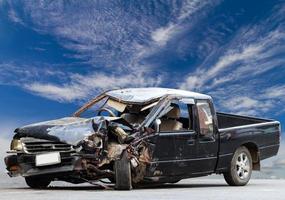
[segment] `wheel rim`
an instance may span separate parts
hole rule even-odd
[[[243,180],[248,178],[250,171],[250,165],[248,157],[245,153],[241,153],[237,158],[236,163],[236,172],[239,178]]]

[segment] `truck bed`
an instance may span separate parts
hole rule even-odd
[[[279,148],[280,140],[280,136],[281,130],[279,122],[274,120],[251,117],[217,112],[216,114],[218,122],[220,140],[219,159],[217,167],[217,172],[222,172],[228,170],[226,167],[229,166],[232,158],[232,156],[236,149],[241,146],[245,146],[251,151],[257,151],[259,155],[253,156],[254,162],[257,163],[261,160],[271,157],[277,154]],[[255,168],[259,170],[259,167]]]
[[[217,112],[217,116],[218,124],[219,129],[229,129],[236,128],[244,126],[256,125],[261,124],[261,125],[266,123],[266,124],[270,122],[275,122],[274,120],[258,118],[245,116],[239,115],[229,114],[227,113]]]

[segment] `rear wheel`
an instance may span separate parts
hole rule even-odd
[[[242,146],[243,147],[240,147],[236,150],[232,159],[230,168],[228,172],[224,173],[224,177],[227,183],[232,186],[242,186],[246,185],[249,181],[252,173],[252,158],[250,153],[246,147]]]
[[[30,187],[34,189],[43,189],[48,187],[48,186],[51,182],[51,180],[45,177],[39,176],[32,176],[28,177],[25,177],[26,184]]]
[[[127,152],[124,152],[122,158],[119,160],[115,161],[115,189],[120,190],[131,190],[132,188],[131,176],[131,172],[130,161],[129,161],[127,156]]]

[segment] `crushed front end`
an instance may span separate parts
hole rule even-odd
[[[20,175],[26,178],[26,182],[29,177],[34,177],[38,179],[59,180],[75,183],[90,182],[106,178],[113,182],[115,178],[114,173],[114,162],[122,157],[123,152],[126,152],[134,170],[133,177],[134,182],[142,181],[145,168],[145,163],[150,161],[146,144],[142,141],[136,142],[136,136],[141,134],[139,130],[135,129],[129,124],[121,118],[99,117],[95,118],[86,120],[77,119],[79,120],[70,119],[67,123],[53,121],[43,124],[38,124],[15,130],[16,133],[12,141],[11,146],[10,155],[5,158],[8,174],[12,177]],[[83,139],[78,140],[78,133],[84,130],[86,134]]]

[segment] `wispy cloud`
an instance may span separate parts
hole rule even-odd
[[[43,81],[51,77],[57,78],[61,81],[64,82],[68,80],[69,72],[65,72],[57,65],[45,64],[43,63],[25,64],[17,62],[4,62],[0,63],[0,84],[3,85],[9,85],[22,86],[26,83],[32,82],[35,81]]]
[[[76,100],[80,100],[86,98],[90,98],[99,92],[105,90],[118,88],[125,87],[135,87],[152,86],[156,86],[160,84],[162,76],[149,77],[145,75],[143,71],[138,71],[135,73],[121,74],[115,75],[111,73],[107,74],[103,73],[95,73],[91,75],[86,76],[78,74],[74,74],[70,75],[71,82],[61,85],[57,84],[34,82],[25,84],[25,89],[43,97],[58,101],[65,102],[63,101],[71,102]]]
[[[71,50],[76,53],[69,55],[79,59],[86,63],[90,64],[95,68],[99,69],[99,66],[108,67],[114,70],[130,68],[130,63],[134,63],[134,59],[136,59],[138,54],[142,54],[142,47],[147,48],[149,33],[159,22],[151,16],[148,16],[144,13],[151,9],[147,4],[142,4],[141,11],[137,10],[142,17],[136,17],[135,13],[124,11],[124,5],[117,2],[95,2],[89,1],[84,4],[80,5],[76,3],[67,4],[62,1],[50,2],[44,1],[41,3],[27,2],[23,2],[23,11],[29,16],[33,23],[32,28],[39,32],[52,35],[58,38],[58,42],[64,47]],[[159,4],[155,2],[155,13],[159,8]],[[141,64],[137,63],[138,67]]]
[[[285,45],[284,18],[281,14],[285,7],[278,7],[274,9],[273,14],[259,23],[243,27],[237,32],[230,42],[218,48],[212,50],[208,57],[204,59],[203,63],[198,66],[194,72],[188,74],[180,85],[181,88],[210,93],[217,98],[218,107],[223,110],[243,114],[257,115],[263,113],[268,113],[268,109],[276,109],[276,102],[285,102],[280,98],[283,91],[283,86],[276,86],[272,87],[273,83],[268,82],[269,77],[273,78],[274,70],[278,70],[281,73],[285,71],[285,59],[280,55],[284,55]],[[278,25],[276,25],[276,20],[279,20]],[[280,23],[280,18],[284,20]]]
[[[182,1],[182,5],[181,8],[177,14],[177,17],[173,19],[168,23],[164,26],[160,27],[156,29],[151,32],[151,37],[152,39],[157,45],[162,46],[166,45],[169,40],[170,40],[177,34],[184,31],[185,29],[183,22],[185,22],[185,19],[189,18],[194,15],[197,11],[201,11],[203,9],[207,6],[213,6],[213,4],[210,4],[210,1],[205,1],[194,0],[190,1]],[[187,26],[189,32],[189,30],[190,26]],[[218,2],[217,0],[216,5]],[[194,23],[194,21],[191,22]]]
[[[270,87],[265,90],[264,97],[274,98],[278,98],[282,99],[285,98],[285,85],[276,85],[271,87]]]
[[[22,11],[28,19],[19,18],[25,23],[30,23],[30,27],[41,34],[47,34],[56,38],[59,44],[66,49],[71,50],[66,56],[79,60],[77,68],[81,68],[87,65],[92,67],[87,73],[73,72],[54,68],[50,70],[40,69],[40,73],[34,67],[28,68],[20,65],[9,71],[8,67],[0,69],[1,80],[3,84],[11,82],[11,78],[14,74],[23,75],[21,79],[13,82],[28,91],[47,98],[59,101],[73,101],[88,97],[102,90],[120,87],[133,87],[167,85],[172,79],[171,75],[167,75],[163,68],[158,68],[147,59],[166,48],[173,40],[179,41],[179,35],[188,32],[200,25],[201,16],[205,17],[209,11],[218,4],[207,1],[190,0],[178,2],[174,1],[163,3],[156,1],[149,3],[141,3],[139,7],[131,4],[121,4],[117,2],[87,2],[84,6],[75,2],[69,4],[59,1],[35,3],[29,1],[21,3]],[[226,31],[228,34],[232,29],[222,22],[216,24],[221,31],[217,31],[215,26],[210,26],[205,33],[205,40],[197,44],[197,51],[202,61],[193,72],[184,77],[184,81],[179,82],[179,86],[184,89],[209,93],[220,99],[219,105],[224,105],[231,104],[232,111],[239,112],[247,111],[252,113],[255,108],[265,111],[273,106],[271,100],[261,95],[265,92],[257,90],[256,85],[262,86],[264,91],[270,86],[263,79],[257,78],[272,70],[283,67],[285,62],[280,55],[284,54],[285,47],[283,42],[285,41],[283,8],[277,7],[271,16],[259,22],[242,26],[225,44],[220,43]],[[180,54],[190,51],[182,48]],[[257,106],[261,102],[266,106],[262,108]],[[53,71],[63,74],[48,74]],[[166,3],[169,10],[165,11]],[[15,7],[12,1],[11,8]],[[19,17],[16,12],[15,16]]]
[[[265,37],[263,37],[256,41],[251,43],[245,43],[242,37],[238,39],[241,45],[235,44],[238,42],[233,40],[233,45],[229,47],[229,48],[224,55],[222,55],[214,65],[208,68],[204,68],[202,64],[195,72],[190,74],[186,79],[186,81],[182,83],[181,87],[191,89],[199,89],[202,87],[212,88],[218,85],[226,82],[239,80],[249,76],[253,77],[261,73],[263,73],[271,69],[279,66],[285,63],[285,59],[275,58],[273,56],[278,54],[284,52],[285,46],[279,44],[281,40],[285,40],[285,33],[281,30],[278,29],[268,33]],[[243,37],[247,37],[249,35],[245,34]]]
[[[59,85],[48,83],[44,83],[34,82],[36,83],[25,84],[25,89],[32,92],[37,95],[42,96],[46,98],[58,101],[72,101],[86,97],[86,91],[81,89],[81,88],[76,85]]]
[[[18,63],[0,63],[0,85],[12,85],[20,87],[34,94],[50,99],[62,102],[71,102],[93,97],[99,92],[106,90],[123,87],[132,87],[155,86],[160,85],[165,76],[164,73],[154,74],[150,74],[150,72],[144,68],[122,72],[91,72],[86,75],[74,72],[65,71],[64,66],[58,65],[53,66],[49,65],[40,66],[36,64],[34,65],[26,65]]]
[[[165,45],[170,38],[172,38],[173,34],[174,34],[178,31],[176,25],[175,25],[171,23],[165,27],[162,27],[157,29],[151,33],[151,36],[154,41],[159,45]]]
[[[234,113],[236,114],[247,115],[257,115],[261,113],[259,112],[267,112],[275,106],[272,100],[265,99],[261,99],[258,97],[255,98],[247,96],[241,96],[237,95],[239,96],[227,97],[227,99],[222,99],[221,101],[223,106],[221,107],[225,108],[229,108],[227,109]]]
[[[18,15],[15,11],[14,9],[10,9],[8,12],[8,16],[12,22],[17,23],[23,25],[25,25],[23,21]],[[1,1],[0,3],[1,5]]]
[[[39,3],[28,1],[21,3],[22,11],[28,19],[19,17],[13,8],[19,6],[10,1],[10,6],[13,13],[11,20],[15,22],[16,16],[19,22],[33,23],[29,27],[42,34],[46,34],[54,36],[63,47],[70,50],[75,53],[70,53],[66,56],[75,58],[80,61],[78,67],[87,64],[95,69],[86,74],[72,73],[64,73],[65,81],[56,82],[47,75],[43,74],[39,77],[35,75],[31,79],[25,78],[25,81],[20,81],[26,90],[47,98],[59,101],[72,101],[87,97],[92,93],[107,89],[118,87],[129,87],[156,86],[163,83],[164,79],[164,73],[146,60],[150,56],[161,50],[165,44],[179,33],[184,31],[183,26],[184,21],[191,19],[192,24],[194,21],[194,13],[196,18],[200,11],[208,6],[212,8],[214,4],[209,1],[205,1],[191,0],[192,1],[170,2],[162,3],[154,0],[152,4],[145,2],[141,2],[140,6],[122,4],[118,2],[87,2],[84,5],[75,3],[67,4],[63,1],[57,1],[49,2],[43,1]],[[170,7],[170,12],[162,13],[166,3]],[[18,73],[25,73],[22,69]],[[155,13],[149,16],[149,12]]]

